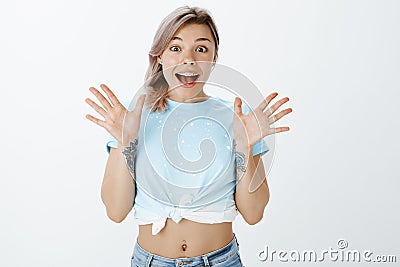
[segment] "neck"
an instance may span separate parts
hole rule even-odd
[[[207,100],[210,96],[206,95],[203,91],[196,96],[189,98],[182,98],[178,96],[170,95],[166,96],[170,99],[177,102],[191,103],[202,102]]]

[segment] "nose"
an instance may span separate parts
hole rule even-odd
[[[183,54],[183,63],[186,64],[194,65],[195,64],[195,60],[192,52],[190,51],[185,51],[187,52]]]

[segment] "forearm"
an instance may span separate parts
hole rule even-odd
[[[115,222],[120,222],[125,219],[125,218],[132,208],[135,196],[135,183],[132,172],[133,170],[128,167],[127,159],[123,152],[125,148],[122,144],[118,144],[118,148],[113,148],[111,149],[109,158],[107,162],[101,190],[101,197],[103,202],[106,207],[108,217]]]
[[[255,162],[252,152],[252,146],[249,146],[244,142],[237,141],[235,148],[235,154],[244,160],[242,167],[238,165],[236,169],[237,177],[237,181],[235,199],[237,207],[245,220],[250,224],[255,224],[261,220],[263,216],[264,210],[269,200],[269,189],[266,180],[265,175],[261,175],[264,177],[259,177],[257,170],[257,164],[263,164],[260,162]],[[256,184],[258,187],[255,191],[251,192],[255,186]],[[238,164],[241,160],[237,161]]]

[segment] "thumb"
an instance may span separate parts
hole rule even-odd
[[[243,114],[242,111],[242,102],[240,98],[239,97],[235,97],[234,106],[234,110],[237,115],[240,116]]]
[[[139,96],[137,101],[136,103],[133,112],[134,110],[139,117],[141,115],[143,106],[145,101],[146,95],[147,94],[143,94]]]

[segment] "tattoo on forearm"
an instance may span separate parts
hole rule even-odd
[[[237,146],[235,139],[233,139],[234,149],[235,152],[236,168],[242,171],[242,172],[246,172],[245,159],[246,154],[242,152],[238,151],[236,151],[236,144]]]
[[[136,139],[134,139],[134,140],[130,142],[130,146],[124,147],[123,151],[122,152],[124,155],[126,159],[129,171],[134,179],[135,177],[135,168],[134,166],[137,149],[138,144],[138,140]]]

